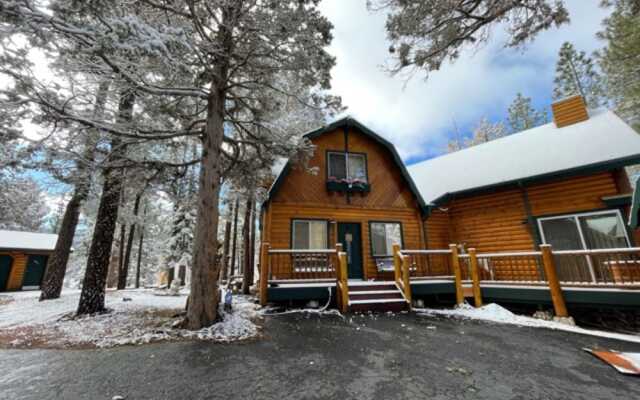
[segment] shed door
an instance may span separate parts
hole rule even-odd
[[[8,255],[0,255],[0,291],[4,291],[6,290],[10,275],[13,261],[12,257]]]
[[[47,261],[47,256],[41,255],[29,255],[26,269],[23,281],[23,289],[35,289],[40,287],[43,278],[46,265]]]

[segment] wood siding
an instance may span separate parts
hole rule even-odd
[[[607,208],[601,197],[620,194],[613,172],[605,172],[590,175],[530,185],[523,188],[512,188],[497,190],[491,193],[480,194],[453,200],[442,207],[446,213],[439,210],[433,211],[426,222],[429,248],[446,248],[447,238],[453,243],[462,244],[466,248],[474,247],[479,252],[499,252],[532,250],[536,248],[537,226],[529,226],[524,191],[526,192],[531,212],[533,218],[554,215],[599,210]],[[510,276],[509,279],[525,279],[536,270],[524,264],[517,276]],[[449,230],[444,227],[448,216]]]
[[[450,224],[448,211],[444,211],[444,209],[439,208],[432,210],[431,214],[425,222],[426,237],[426,241],[428,245],[428,248],[435,249],[444,249],[448,248],[449,244],[452,243],[450,233]]]
[[[291,220],[296,219],[322,219],[330,221],[329,228],[329,247],[334,247],[337,240],[337,222],[355,222],[361,225],[363,270],[365,279],[382,279],[393,278],[391,273],[378,273],[371,251],[369,228],[369,222],[374,221],[400,222],[402,226],[403,244],[406,248],[420,249],[425,247],[422,228],[422,219],[417,202],[401,174],[388,149],[356,130],[350,128],[346,144],[344,130],[341,128],[312,139],[316,147],[313,158],[309,161],[308,166],[317,168],[317,174],[311,174],[299,167],[293,167],[283,181],[262,215],[264,232],[263,240],[270,243],[271,248],[291,248]],[[365,194],[353,193],[348,196],[343,193],[329,193],[326,187],[327,174],[326,151],[344,151],[348,145],[348,152],[366,153],[368,181],[371,187],[370,192]]]
[[[483,194],[456,199],[443,206],[448,212],[436,211],[426,220],[429,248],[444,248],[447,237],[443,222],[448,213],[449,225],[449,240],[459,244],[464,244],[466,248],[474,247],[480,252],[530,250],[535,247],[533,232],[527,222],[527,215],[522,188],[509,188]],[[533,218],[545,216],[597,210],[607,208],[601,198],[605,196],[617,195],[618,191],[614,177],[610,171],[596,174],[530,185],[524,188],[527,193]]]
[[[10,255],[13,259],[11,270],[7,284],[7,290],[19,290],[21,289],[28,259],[28,255],[18,252],[2,252],[0,254],[5,255]]]
[[[364,135],[351,129],[348,134],[348,152],[366,153],[367,163],[368,181],[372,187],[369,194],[352,194],[348,197],[343,193],[329,193],[326,188],[327,173],[326,152],[331,150],[345,151],[345,135],[341,128],[313,139],[313,143],[317,146],[313,158],[309,161],[308,166],[316,169],[317,174],[313,175],[300,166],[292,167],[273,199],[271,203],[300,204],[322,206],[354,206],[364,208],[383,208],[416,209],[416,201],[388,150]]]
[[[574,96],[569,98],[553,103],[551,107],[552,109],[554,122],[558,128],[574,124],[588,119],[589,118],[584,100],[581,96]]]

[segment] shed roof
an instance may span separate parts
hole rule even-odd
[[[55,247],[58,235],[50,234],[4,230],[0,230],[0,250],[53,251]]]
[[[588,120],[560,128],[551,123],[504,137],[496,140],[414,164],[407,168],[423,197],[427,202],[434,203],[444,201],[452,195],[467,193],[509,184],[521,183],[569,175],[581,172],[603,170],[640,162],[640,135],[611,111],[599,110],[592,113]]]

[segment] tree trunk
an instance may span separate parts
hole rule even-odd
[[[251,252],[251,241],[250,236],[251,232],[250,228],[253,220],[253,201],[252,196],[249,196],[246,206],[244,223],[242,232],[243,236],[243,281],[242,290],[243,294],[249,294],[249,290],[252,283],[252,277]]]
[[[86,132],[86,139],[84,143],[83,160],[77,164],[78,178],[72,197],[66,206],[54,251],[49,258],[41,286],[41,292],[40,301],[59,298],[61,293],[68,262],[81,210],[81,205],[88,196],[91,183],[88,164],[93,162],[97,133],[91,130]],[[96,119],[103,115],[110,85],[110,81],[104,81],[99,84],[93,115]]]
[[[132,249],[136,226],[135,220],[130,226],[129,233],[127,239],[127,244],[122,268],[118,277],[118,290],[126,289],[129,268]],[[134,219],[137,218],[142,194],[140,191],[135,197],[133,213]]]
[[[237,237],[238,231],[237,233],[238,220],[239,198],[236,198],[234,211],[233,224],[232,243],[231,260],[229,270],[229,280],[235,275],[236,268],[235,267],[236,263],[237,249]]]
[[[121,277],[123,272],[124,258],[125,243],[126,235],[126,225],[123,220],[120,226],[120,237],[118,243],[119,243],[118,248],[119,255],[118,256],[117,282],[116,287],[118,290],[123,289],[120,286]],[[124,206],[121,203],[119,207]],[[124,181],[123,184],[124,187]]]
[[[144,233],[145,227],[144,220],[146,216],[147,210],[147,206],[148,202],[145,200],[145,205],[143,213],[143,223],[140,228],[139,239],[138,250],[136,270],[135,287],[136,289],[140,287],[141,267],[142,254],[143,250]]]
[[[229,261],[230,236],[231,234],[231,220],[227,220],[225,224],[224,240],[223,247],[223,256],[221,262],[222,266],[221,267],[221,281],[225,281],[227,280]]]
[[[105,287],[112,245],[116,224],[123,182],[121,172],[112,167],[106,167],[104,173],[104,183],[90,249],[77,312],[78,315],[100,312],[105,311]],[[119,122],[126,123],[131,121],[135,97],[133,92],[126,91],[120,94],[118,117]],[[112,137],[111,142],[111,163],[119,161],[122,150],[122,143],[118,137]]]
[[[200,329],[213,324],[216,320],[219,300],[218,283],[219,265],[216,264],[217,238],[219,213],[218,209],[219,203],[221,179],[220,153],[224,134],[224,89],[220,89],[212,84],[211,93],[208,100],[207,108],[207,119],[202,148],[202,156],[199,183],[197,218],[193,249],[193,263],[191,271],[191,290],[187,305],[187,315],[185,321],[185,327],[189,329]]]
[[[255,241],[256,219],[255,198],[252,205],[251,229],[250,240],[250,247],[249,251],[250,259],[249,265],[250,265],[249,277],[249,281],[252,285],[254,281],[255,255]]]

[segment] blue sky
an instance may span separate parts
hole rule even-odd
[[[393,142],[407,163],[414,163],[443,153],[447,142],[453,135],[455,124],[460,132],[468,135],[477,122],[485,115],[492,121],[504,120],[507,108],[518,91],[532,98],[535,108],[549,108],[557,53],[563,41],[570,41],[579,49],[590,53],[603,45],[595,36],[609,11],[598,6],[599,0],[565,0],[570,13],[571,24],[544,32],[523,49],[508,49],[504,47],[506,34],[502,26],[494,29],[490,42],[481,48],[467,49],[454,64],[444,66],[426,80],[419,72],[408,81],[405,77],[391,77],[382,66],[389,62],[388,45],[384,28],[385,14],[368,12],[364,1],[324,0],[320,7],[335,26],[334,37],[330,52],[337,57],[337,64],[332,73],[333,92],[341,96],[349,114]]]

